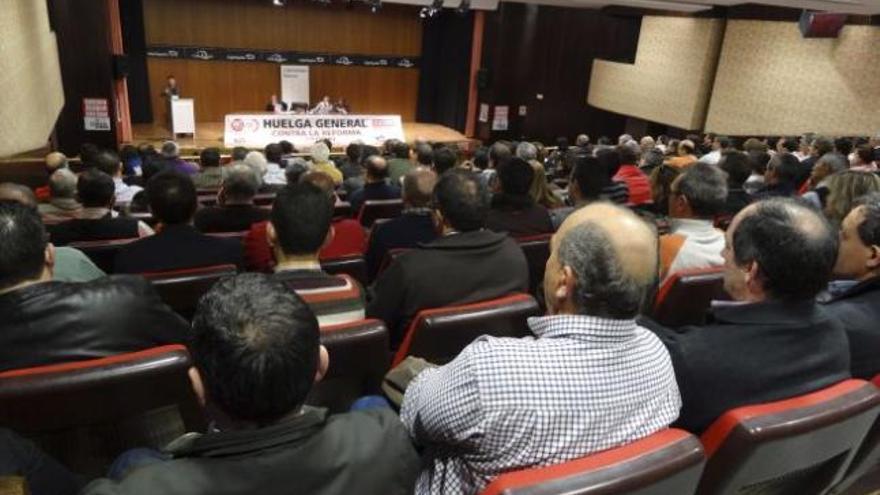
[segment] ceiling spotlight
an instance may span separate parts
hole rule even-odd
[[[282,7],[286,6],[287,2],[287,0],[273,0],[272,4],[277,7]]]
[[[471,0],[461,0],[461,2],[459,6],[456,11],[457,13],[461,15],[465,15],[470,11],[471,7]]]

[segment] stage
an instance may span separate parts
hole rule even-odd
[[[463,148],[469,147],[473,141],[456,130],[437,124],[404,122],[402,126],[406,141],[410,143],[420,139],[435,143],[455,144]],[[224,147],[223,122],[202,122],[196,124],[196,134],[192,137],[182,135],[177,137],[176,142],[187,151],[198,150],[208,147]],[[166,126],[157,124],[134,124],[132,128],[133,136],[132,144],[150,143],[159,148],[163,142],[171,138],[170,133]]]

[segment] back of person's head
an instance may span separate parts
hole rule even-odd
[[[202,167],[220,167],[221,157],[220,150],[215,147],[210,147],[202,150],[200,154],[200,162]]]
[[[286,180],[288,184],[292,184],[298,182],[304,173],[306,173],[309,169],[309,164],[303,157],[294,157],[288,164],[284,171]]]
[[[848,155],[852,152],[853,148],[853,141],[849,138],[844,137],[840,137],[834,140],[834,148],[836,152],[844,156]]]
[[[328,161],[330,152],[328,146],[323,142],[320,141],[311,146],[310,153],[313,161],[317,163],[323,163]]]
[[[549,314],[579,314],[612,319],[634,319],[655,277],[657,268],[657,238],[654,229],[628,209],[600,201],[577,210],[569,216],[551,241],[551,254],[544,280],[544,288]]]
[[[689,139],[686,139],[679,142],[678,147],[678,151],[680,155],[691,155],[695,153],[696,147],[695,142]]]
[[[279,248],[287,255],[312,255],[318,252],[325,242],[332,221],[334,209],[334,201],[326,192],[316,185],[306,180],[296,184],[289,184],[277,194],[271,213],[270,219]]]
[[[433,171],[424,167],[420,167],[405,174],[403,181],[402,197],[407,206],[414,208],[423,208],[431,206],[433,196],[434,188],[437,182],[438,175]]]
[[[617,147],[617,152],[619,155],[621,164],[628,165],[636,164],[638,161],[641,153],[641,149],[635,141],[631,140],[623,143]]]
[[[502,163],[510,159],[513,154],[509,145],[502,142],[496,142],[490,147],[489,154],[489,158],[491,166],[498,167]]]
[[[724,136],[718,136],[713,140],[718,143],[718,145],[721,150],[727,149],[732,147],[732,141],[730,137]]]
[[[814,165],[814,170],[818,167],[826,169],[829,175],[845,171],[849,168],[849,161],[845,156],[836,152],[832,152],[821,156]]]
[[[663,164],[665,157],[662,151],[658,148],[654,147],[646,151],[643,155],[643,161],[642,168],[648,170],[652,170],[657,167]]]
[[[50,196],[54,199],[68,199],[75,198],[77,191],[77,176],[70,170],[65,167],[54,172],[49,179],[49,185]]]
[[[121,169],[121,163],[118,155],[113,150],[101,150],[95,155],[93,163],[98,170],[112,177],[116,175]]]
[[[96,144],[86,142],[81,145],[79,153],[81,163],[84,168],[90,168],[95,166],[95,159],[100,150],[100,149]]]
[[[869,145],[865,144],[857,147],[855,153],[857,160],[860,164],[865,165],[870,164],[874,159],[874,151]]]
[[[358,142],[352,142],[346,147],[345,152],[349,162],[354,163],[359,163],[361,152],[362,147],[362,143]]]
[[[334,203],[336,202],[335,183],[332,177],[325,172],[317,171],[310,171],[305,173],[299,178],[299,182],[310,183],[316,186],[320,189],[332,199]]]
[[[370,145],[362,145],[360,159],[360,164],[365,168],[368,159],[374,156],[382,157],[381,151],[377,147]]]
[[[293,291],[267,274],[247,273],[219,280],[199,302],[194,318],[189,350],[207,392],[208,400],[232,419],[266,425],[298,410],[304,402],[319,370],[320,356],[320,337],[317,319],[306,303]]]
[[[589,155],[580,155],[576,158],[571,174],[570,181],[577,189],[577,196],[580,201],[594,201],[600,198],[603,188],[607,185],[608,179],[607,174],[603,166],[596,157]]]
[[[264,152],[267,162],[271,163],[280,164],[284,153],[282,148],[280,144],[276,143],[270,143],[264,148]]]
[[[442,174],[446,171],[455,167],[458,160],[458,155],[450,146],[442,146],[434,150],[433,160],[434,168],[437,174]]]
[[[563,136],[561,136],[556,139],[556,145],[559,152],[566,152],[569,146],[569,143],[567,138]]]
[[[280,145],[282,153],[284,154],[288,154],[295,153],[296,151],[294,145],[290,142],[286,140],[283,140],[278,143]]]
[[[680,168],[664,164],[653,169],[649,177],[649,181],[651,185],[652,199],[657,212],[665,215],[669,215],[669,199],[671,195],[673,181],[683,172]]]
[[[763,176],[766,172],[768,164],[772,157],[769,153],[763,152],[748,152],[749,166],[753,174],[754,173]]]
[[[238,146],[232,149],[231,156],[231,161],[243,161],[247,155],[249,151],[246,147]]]
[[[489,148],[484,146],[479,146],[474,152],[472,159],[474,166],[479,169],[486,169],[489,165]]]
[[[834,151],[834,142],[829,138],[822,136],[818,136],[813,140],[811,145],[815,156],[820,157],[826,154]]]
[[[432,147],[426,143],[422,143],[417,145],[415,149],[416,153],[416,159],[418,164],[424,166],[432,166],[434,159],[434,151]]]
[[[2,199],[0,203],[0,291],[4,291],[27,281],[39,278],[43,271],[46,261],[46,250],[48,237],[38,213],[35,207],[12,200]]]
[[[769,150],[769,146],[762,141],[756,138],[748,138],[743,144],[743,149],[746,153],[751,152],[765,152]]]
[[[590,139],[588,135],[584,134],[581,134],[576,137],[575,145],[579,147],[584,147],[589,146],[590,142]],[[566,148],[567,146],[567,139],[566,141]]]
[[[781,139],[779,147],[787,152],[792,153],[798,151],[800,145],[797,138],[793,137],[786,137]]]
[[[385,159],[378,155],[372,155],[366,159],[365,166],[367,177],[375,181],[381,181],[387,178],[389,174],[387,163]]]
[[[604,149],[597,152],[596,156],[602,168],[605,170],[608,182],[617,174],[623,163],[620,155],[618,149]]]
[[[597,141],[597,145],[604,146],[612,145],[611,144],[611,139],[607,136],[603,136],[605,135],[599,137]]]
[[[529,142],[522,142],[517,145],[516,152],[517,157],[527,161],[531,161],[537,159],[538,152],[537,147],[533,144]]]
[[[9,202],[16,202],[33,208],[37,208],[37,200],[33,190],[26,186],[20,184],[9,182],[0,183],[0,201]]]
[[[621,145],[630,141],[634,141],[632,135],[628,134],[623,134],[618,137],[618,145]]]
[[[799,160],[791,154],[778,154],[773,156],[767,165],[768,171],[772,171],[774,177],[779,184],[783,184],[795,189],[799,186],[798,182],[801,176],[801,166]]]
[[[873,173],[855,170],[848,170],[831,176],[828,186],[828,195],[826,200],[825,213],[826,217],[835,224],[839,225],[843,219],[860,197],[880,191],[880,177]]]
[[[723,210],[728,196],[727,178],[724,172],[714,165],[698,163],[686,169],[673,183],[671,192],[673,201],[682,198],[686,201],[691,214],[696,218],[709,219]],[[672,205],[670,207],[670,214],[674,214]]]
[[[751,174],[752,170],[749,156],[745,153],[737,151],[728,151],[723,153],[720,161],[718,164],[719,168],[727,174],[728,179],[728,183],[731,188],[741,188]]]
[[[726,268],[725,286],[734,297],[746,290],[743,279],[746,273],[752,273],[765,298],[781,300],[812,300],[827,284],[836,259],[838,247],[838,236],[826,219],[815,209],[795,199],[773,198],[749,205],[735,217],[729,229],[728,240],[734,265]]]
[[[168,170],[155,175],[147,182],[146,193],[152,215],[163,224],[172,225],[185,224],[190,222],[197,208],[197,196],[196,189],[191,178],[187,175],[173,170]]]
[[[47,154],[45,158],[45,164],[48,171],[52,172],[68,166],[68,161],[67,157],[63,153],[56,151]]]
[[[490,198],[487,188],[476,174],[460,169],[452,169],[441,176],[434,189],[433,207],[438,210],[449,225],[454,229],[461,232],[475,231],[484,227],[489,212]]]
[[[518,157],[514,157],[498,165],[498,173],[499,183],[502,193],[513,196],[528,196],[534,175],[534,171],[528,162]]]
[[[97,169],[88,169],[82,173],[76,183],[77,195],[80,203],[85,207],[110,207],[113,203],[115,192],[115,185],[111,176]]]
[[[222,183],[223,193],[226,199],[235,201],[244,202],[251,201],[258,191],[260,182],[253,169],[246,165],[240,163],[229,166],[226,171]]]
[[[408,159],[410,152],[410,147],[406,142],[402,141],[397,141],[392,148],[392,153],[395,158],[402,159]]]
[[[175,158],[179,157],[179,147],[177,143],[169,140],[164,142],[161,147],[161,155],[166,158]]]

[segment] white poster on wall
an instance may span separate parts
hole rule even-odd
[[[508,130],[509,114],[509,106],[495,106],[493,119],[492,124],[492,131],[504,131]]]
[[[309,94],[309,66],[301,65],[280,65],[281,92],[281,100],[289,105],[292,103],[299,103],[308,105],[310,103]]]

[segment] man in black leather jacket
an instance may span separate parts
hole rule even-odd
[[[861,199],[843,220],[840,235],[840,248],[834,271],[835,277],[842,279],[831,283],[827,292],[820,295],[819,300],[826,312],[841,322],[847,333],[851,356],[851,369],[853,377],[869,379],[880,373],[880,356],[877,352],[880,347],[880,280],[880,194],[874,193]]]
[[[55,257],[54,247],[47,242],[47,234],[36,210],[21,203],[0,203],[0,334],[0,371],[65,362],[98,358],[167,344],[187,342],[189,331],[187,323],[163,304],[148,282],[140,277],[109,277],[86,283],[67,283],[51,281]]]

